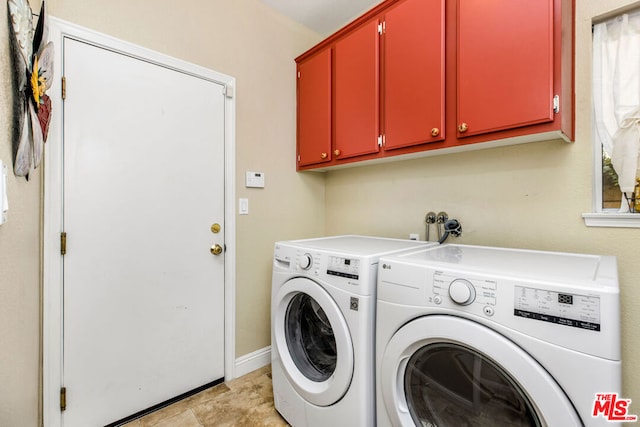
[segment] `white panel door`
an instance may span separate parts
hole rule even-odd
[[[64,73],[67,83],[64,117],[64,228],[67,234],[67,250],[63,263],[63,384],[67,389],[67,409],[63,414],[64,427],[102,426],[224,377],[224,253],[215,257],[210,251],[212,244],[224,245],[224,87],[220,84],[144,60],[67,38],[64,43]],[[210,230],[215,222],[223,227],[218,234]]]

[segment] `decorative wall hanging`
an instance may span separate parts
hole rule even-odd
[[[27,177],[40,164],[47,136],[51,110],[51,101],[46,92],[50,87],[53,79],[53,60],[54,56],[53,43],[47,41],[47,23],[44,0],[42,4],[36,27],[33,26],[33,13],[27,0],[8,0],[9,31],[13,71],[13,147],[14,175]]]

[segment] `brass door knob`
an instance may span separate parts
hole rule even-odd
[[[327,159],[328,155],[326,152],[323,152],[323,154],[322,152],[320,156],[322,160]]]
[[[223,247],[220,245],[219,244],[215,244],[210,248],[210,252],[214,255],[218,256],[219,255],[223,252]]]
[[[468,129],[468,124],[466,123],[461,123],[458,127],[458,131],[461,133],[465,133]]]
[[[431,131],[431,135],[434,137],[436,137],[440,134],[440,130],[437,128],[433,128]]]
[[[334,154],[335,156],[339,156],[341,153],[342,152],[338,149],[336,149],[335,151],[334,149]]]

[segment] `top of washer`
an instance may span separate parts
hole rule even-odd
[[[559,252],[463,245],[447,244],[439,246],[411,252],[400,256],[404,261],[446,266],[457,269],[471,270],[479,272],[497,273],[520,277],[526,277],[539,279],[592,281],[599,277],[617,278],[617,270],[614,257]]]
[[[430,242],[387,238],[367,236],[351,235],[336,236],[280,242],[277,243],[309,249],[315,249],[341,253],[351,255],[367,257],[376,257],[397,252],[420,248],[430,244],[433,246],[434,242]]]

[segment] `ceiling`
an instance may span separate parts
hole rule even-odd
[[[262,0],[264,3],[305,26],[322,35],[326,36],[334,32],[352,20],[382,1],[383,0]]]

